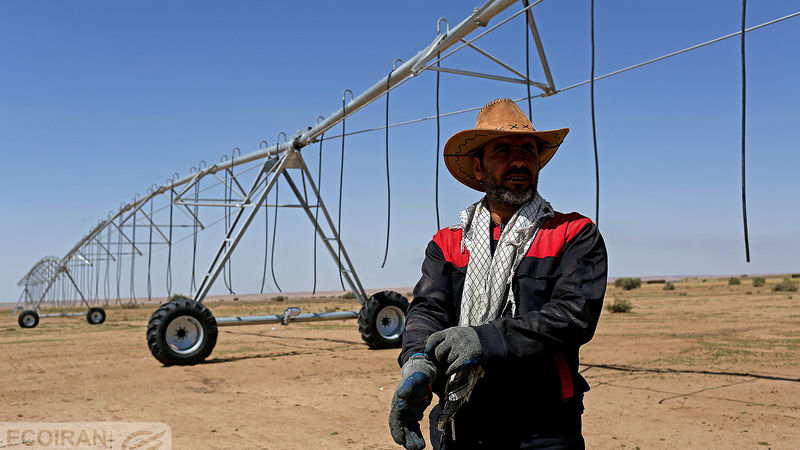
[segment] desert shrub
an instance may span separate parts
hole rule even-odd
[[[285,300],[286,298],[285,296],[279,295],[280,296],[276,296],[272,297],[273,302],[274,301],[281,302]]]
[[[662,289],[665,290],[675,290],[675,287],[673,283],[671,282],[666,282]]]
[[[728,285],[740,285],[741,283],[740,279],[737,277],[730,277],[728,281]]]
[[[620,278],[614,281],[614,285],[625,290],[630,290],[641,287],[641,279],[637,278]]]
[[[752,285],[755,287],[761,287],[765,285],[766,283],[766,281],[764,277],[755,277],[752,281]]]
[[[618,298],[615,296],[614,302],[606,305],[606,309],[612,313],[626,313],[630,312],[633,308],[632,304],[629,299],[623,298]]]
[[[777,292],[780,291],[789,292],[793,292],[798,290],[797,286],[787,275],[782,281],[775,284],[772,288],[772,290]]]
[[[123,303],[120,305],[122,309],[137,309],[141,306],[136,303],[131,301],[132,302]]]
[[[354,299],[356,298],[355,294],[351,291],[349,291],[340,296],[342,297],[340,298],[347,299]]]

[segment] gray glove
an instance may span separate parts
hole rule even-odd
[[[419,422],[423,417],[425,409],[430,405],[432,398],[432,392],[430,386],[436,378],[436,366],[424,354],[420,353],[412,356],[402,367],[402,376],[393,397],[389,418],[389,425],[391,434],[395,442],[409,450],[420,450],[424,448],[425,444],[420,427]]]
[[[447,366],[445,374],[447,378],[456,372],[479,362],[483,354],[483,350],[478,335],[474,328],[465,326],[457,326],[433,333],[428,339],[425,351],[426,356],[438,362],[439,367]]]

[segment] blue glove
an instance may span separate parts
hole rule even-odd
[[[389,419],[389,424],[391,435],[396,443],[403,446],[408,450],[421,450],[426,446],[420,428],[419,422],[423,417],[425,409],[430,405],[432,398],[431,386],[436,376],[436,366],[423,354],[415,354],[402,366],[402,377],[393,396]]]
[[[457,326],[433,333],[428,339],[425,351],[426,356],[438,362],[439,367],[446,366],[445,376],[449,377],[456,372],[479,362],[483,354],[483,350],[475,328],[463,326]]]

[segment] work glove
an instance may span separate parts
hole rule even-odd
[[[424,448],[425,444],[420,427],[419,422],[423,417],[425,409],[430,405],[432,398],[432,392],[430,386],[436,378],[436,365],[423,354],[419,353],[412,356],[402,367],[401,380],[397,387],[393,397],[389,418],[389,425],[391,434],[395,442],[409,450],[420,450]]]
[[[478,335],[474,328],[465,326],[457,326],[433,333],[428,339],[425,351],[426,355],[437,362],[439,368],[446,366],[445,376],[448,377],[457,372],[480,362],[483,352]]]

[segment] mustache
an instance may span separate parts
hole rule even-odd
[[[521,168],[512,168],[508,170],[503,173],[503,177],[506,177],[514,175],[525,175],[532,178],[532,174],[528,169],[519,167]]]

